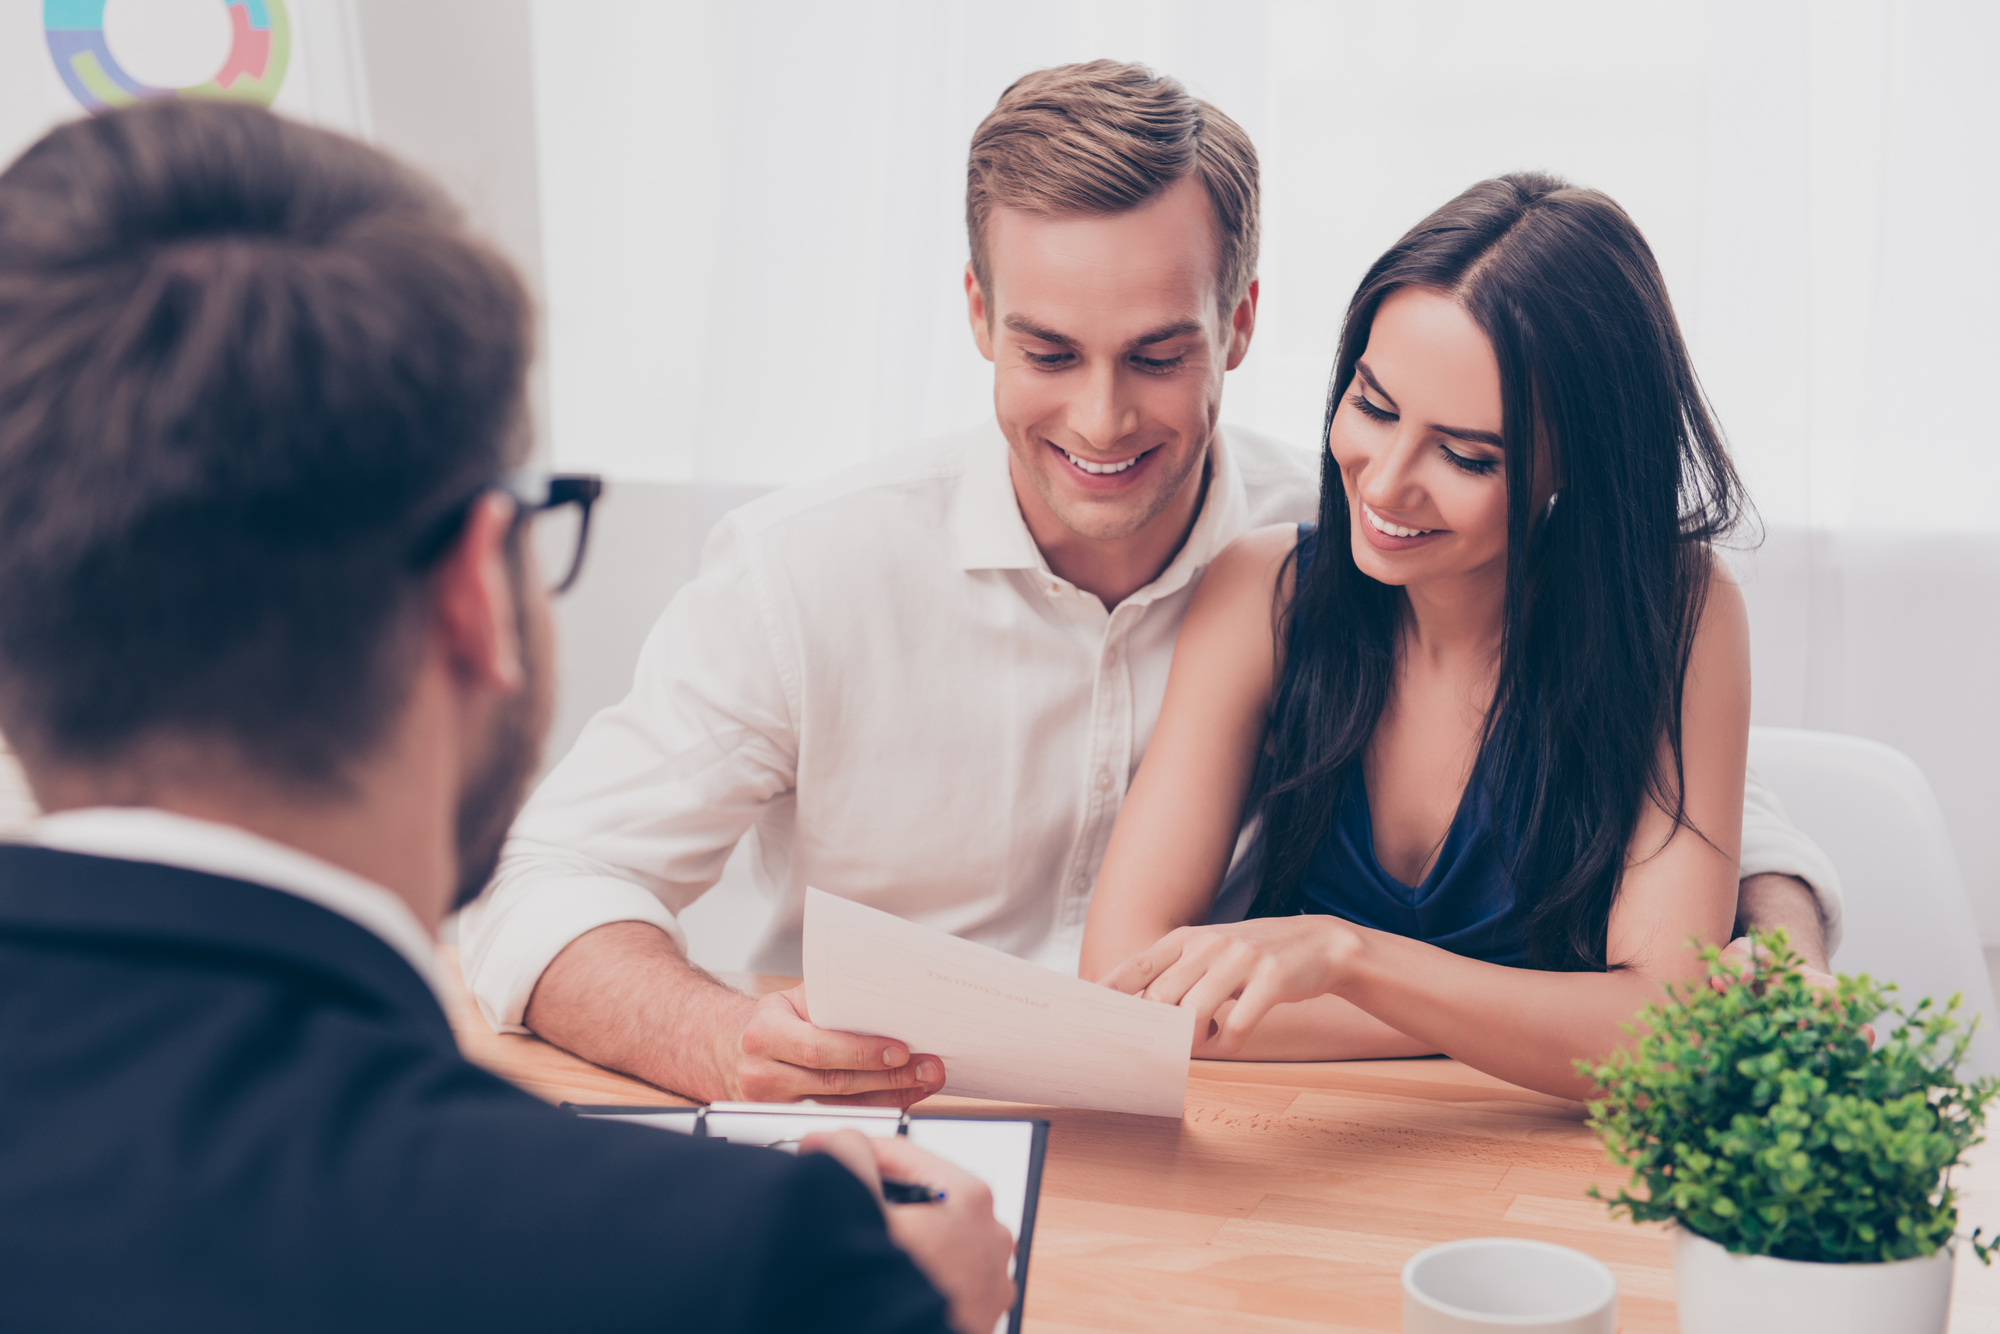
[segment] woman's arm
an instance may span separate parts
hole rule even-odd
[[[1607,934],[1608,958],[1624,966],[1607,973],[1559,973],[1510,968],[1464,958],[1427,944],[1327,917],[1263,919],[1216,927],[1183,927],[1113,972],[1110,985],[1195,1009],[1198,1033],[1212,1033],[1215,1051],[1242,1052],[1272,1007],[1328,993],[1345,999],[1397,1032],[1511,1082],[1570,1098],[1589,1092],[1571,1064],[1578,1057],[1600,1057],[1625,1038],[1622,1027],[1668,983],[1695,975],[1701,964],[1689,942],[1721,943],[1733,919],[1749,701],[1747,620],[1737,586],[1718,569],[1693,649],[1684,697],[1685,824],[1678,826],[1660,804],[1650,801],[1639,820]]]
[[[1243,1043],[1225,1052],[1216,1036],[1198,1037],[1191,1052],[1195,1058],[1246,1061],[1329,1061],[1436,1056],[1440,1048],[1396,1030],[1341,996],[1327,994],[1275,1006],[1256,1025]],[[1226,1019],[1230,1001],[1217,1009],[1218,1018]]]
[[[1178,634],[1160,717],[1143,761],[1121,809],[1093,893],[1079,967],[1081,977],[1095,978],[1177,927],[1206,920],[1238,835],[1243,808],[1271,706],[1280,649],[1273,635],[1273,598],[1296,540],[1296,526],[1280,525],[1253,531],[1230,544],[1207,568]]]

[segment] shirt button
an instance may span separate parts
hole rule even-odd
[[[1112,773],[1107,769],[1100,769],[1096,776],[1096,786],[1101,790],[1109,790],[1113,785]]]
[[[1075,888],[1080,892],[1086,892],[1090,890],[1091,886],[1091,882],[1089,878],[1084,876],[1079,876],[1075,882]]]

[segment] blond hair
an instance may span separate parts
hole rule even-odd
[[[1259,242],[1259,184],[1256,151],[1242,128],[1212,105],[1192,96],[1180,82],[1141,65],[1100,60],[1032,72],[1008,88],[974,134],[969,158],[966,211],[973,272],[981,290],[991,295],[991,272],[985,244],[986,223],[994,207],[1017,208],[1046,216],[1115,214],[1139,208],[1191,173],[1199,176],[1212,203],[1218,236],[1217,289],[1225,313],[1234,307],[1256,276]]]

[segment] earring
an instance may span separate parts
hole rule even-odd
[[[1559,490],[1552,493],[1548,500],[1544,513],[1544,519],[1545,523],[1552,514],[1561,493]]]

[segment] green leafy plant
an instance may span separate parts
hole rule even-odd
[[[1948,1172],[1979,1139],[1985,1108],[2000,1089],[2000,1079],[1958,1080],[1973,1026],[1958,1021],[1958,996],[1941,1009],[1924,1000],[1911,1009],[1890,1006],[1894,986],[1844,975],[1830,992],[1808,984],[1802,962],[1781,930],[1758,937],[1753,965],[1724,963],[1715,947],[1704,950],[1708,976],[1668,989],[1667,1001],[1647,1007],[1629,1029],[1637,1039],[1600,1064],[1576,1063],[1602,1094],[1589,1104],[1592,1124],[1614,1161],[1632,1170],[1633,1180],[1608,1204],[1635,1221],[1671,1220],[1738,1253],[1821,1262],[1885,1262],[1933,1254],[1952,1237],[1959,1221]],[[1873,1050],[1863,1028],[1887,1013],[1904,1021]],[[1990,1250],[1973,1233],[1973,1249],[1990,1265]]]

